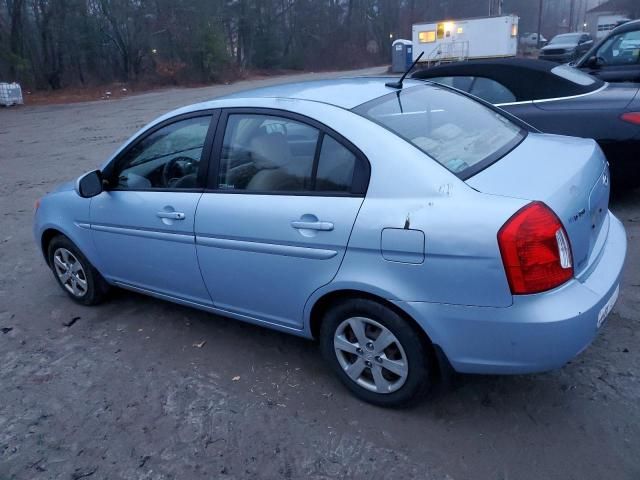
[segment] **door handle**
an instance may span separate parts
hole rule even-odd
[[[316,221],[292,221],[291,226],[296,229],[305,230],[330,231],[334,230],[334,224],[330,222]]]
[[[182,220],[186,219],[185,218],[185,214],[181,212],[175,212],[159,211],[161,212],[157,212],[157,217],[165,219]]]

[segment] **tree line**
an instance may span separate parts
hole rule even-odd
[[[407,21],[416,2],[392,0],[0,0],[0,80],[16,80],[30,87],[57,89],[65,86],[146,80],[169,83],[217,81],[236,74],[243,69],[267,69],[340,68],[376,63],[387,57],[391,32],[396,31],[401,17]]]
[[[63,87],[103,84],[115,81],[142,81],[162,83],[196,83],[231,79],[247,69],[327,69],[356,67],[389,61],[391,41],[396,37],[410,37],[412,22],[448,17],[483,16],[494,10],[501,0],[0,0],[0,81],[18,81],[29,88],[58,89]],[[518,13],[519,8],[533,19],[538,1],[530,0],[504,0],[505,11]],[[571,0],[545,0],[557,6]]]

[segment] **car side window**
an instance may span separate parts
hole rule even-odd
[[[476,77],[473,82],[471,87],[469,93],[486,101],[493,104],[499,104],[515,102],[517,97],[505,86],[495,80],[483,77]]]
[[[217,188],[227,190],[242,190],[268,192],[288,191],[297,192],[310,189],[315,153],[320,131],[313,127],[287,118],[268,115],[252,114],[231,114],[228,118],[221,153]]]
[[[440,77],[429,78],[428,80],[437,83],[458,89],[467,93],[471,87],[474,77],[470,76],[444,76]]]
[[[211,119],[211,115],[206,115],[177,121],[161,128],[146,136],[135,144],[123,156],[118,159],[114,172],[111,176],[114,189],[124,190],[171,189],[189,189],[198,188],[198,171],[205,142]]]
[[[315,185],[315,191],[332,192],[350,192],[357,161],[356,156],[349,150],[330,136],[325,134],[322,139],[322,144],[319,157]]]
[[[604,43],[598,50],[597,57],[599,61],[605,65],[615,66],[634,65],[640,63],[640,30],[627,32],[614,36],[604,42]]]

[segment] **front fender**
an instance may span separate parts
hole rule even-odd
[[[100,271],[99,258],[96,253],[90,229],[90,209],[91,199],[81,198],[72,188],[53,192],[43,198],[38,209],[35,214],[34,219],[33,234],[38,247],[47,261],[47,252],[43,250],[42,240],[45,232],[52,230],[57,231],[69,238],[81,251],[85,255],[92,265]]]

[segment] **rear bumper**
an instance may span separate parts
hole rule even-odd
[[[552,291],[534,295],[515,296],[512,306],[505,308],[498,308],[450,305],[419,302],[397,302],[398,306],[408,312],[419,323],[442,350],[455,370],[464,373],[499,374],[514,374],[540,372],[561,367],[577,355],[590,344],[598,333],[598,317],[618,289],[626,253],[627,242],[624,226],[609,212],[609,233],[598,260],[589,269],[588,275],[575,279]]]

